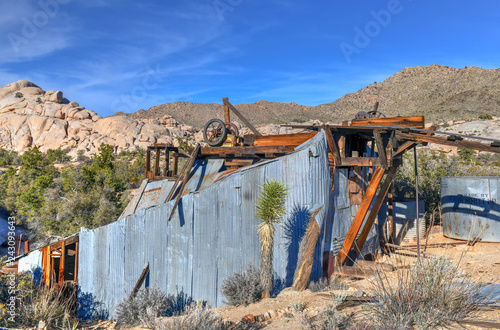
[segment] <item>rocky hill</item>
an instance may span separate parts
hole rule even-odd
[[[147,110],[140,110],[131,114],[119,113],[103,119],[94,112],[66,99],[61,91],[45,91],[32,82],[21,80],[0,88],[0,148],[19,151],[34,146],[44,150],[69,147],[71,156],[76,156],[80,150],[87,155],[94,153],[102,142],[115,146],[117,151],[143,148],[153,143],[167,143],[178,144],[178,137],[193,136],[193,140],[202,141],[202,135],[199,130],[211,118],[223,118],[223,108],[221,104],[206,104],[178,102],[155,106]],[[477,120],[482,114],[500,118],[500,69],[484,69],[473,67],[458,69],[437,65],[407,68],[381,82],[372,84],[354,93],[347,94],[334,102],[313,107],[295,104],[261,101],[251,104],[235,104],[238,109],[265,134],[291,133],[295,131],[288,128],[280,128],[278,124],[310,122],[314,120],[337,123],[353,118],[357,112],[371,110],[376,102],[380,102],[379,110],[388,116],[425,114],[427,122],[454,124],[449,120]],[[498,130],[498,121],[493,121],[487,130]],[[250,132],[244,128],[239,132],[245,134]],[[239,122],[234,114],[231,120]]]
[[[117,116],[102,118],[94,112],[66,99],[61,91],[45,91],[33,83],[25,80],[21,80],[0,88],[0,148],[19,151],[23,151],[30,147],[38,147],[42,152],[51,149],[70,149],[69,156],[76,156],[80,150],[86,155],[94,154],[101,143],[112,144],[118,151],[144,148],[153,143],[176,143],[176,137],[182,137],[193,131],[192,127],[180,124],[168,115],[164,115],[154,120],[138,120],[123,116]]]
[[[315,119],[325,122],[337,122],[354,118],[356,112],[372,110],[377,100],[380,104],[379,110],[387,116],[425,115],[427,121],[470,120],[478,119],[480,114],[489,114],[493,116],[500,116],[500,69],[483,69],[475,67],[457,69],[439,65],[430,66],[406,68],[381,82],[376,82],[354,93],[350,93],[333,102],[312,107],[299,105],[294,103],[282,103],[261,101],[251,104],[234,104],[252,123],[259,124],[299,122]],[[154,118],[169,114],[182,123],[196,127],[202,127],[210,118],[223,118],[223,109],[221,104],[205,104],[181,102],[176,102],[156,106],[130,114],[119,113],[116,115],[125,115],[135,119]]]

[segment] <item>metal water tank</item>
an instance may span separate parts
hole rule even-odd
[[[500,181],[500,177],[443,177],[441,180],[441,205],[442,211],[443,233],[446,237],[463,240],[474,240],[476,239],[488,242],[500,242],[500,206],[498,202]]]

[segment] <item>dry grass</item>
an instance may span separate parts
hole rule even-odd
[[[468,282],[463,280],[465,274],[455,265],[444,257],[423,258],[423,259],[407,269],[401,269],[396,272],[395,277],[389,277],[387,273],[377,269],[373,282],[374,286],[373,295],[377,298],[378,302],[370,305],[370,309],[374,316],[377,324],[384,329],[411,329],[415,327],[419,329],[433,329],[437,327],[446,327],[463,320],[473,315],[481,303],[478,294],[479,284]]]
[[[251,304],[261,299],[262,289],[260,275],[260,270],[253,267],[254,266],[249,265],[246,270],[240,273],[235,273],[223,281],[221,292],[227,300],[227,304],[235,306]]]

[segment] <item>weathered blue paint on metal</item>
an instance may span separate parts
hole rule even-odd
[[[416,201],[410,202],[393,202],[393,219],[395,240],[393,241],[397,244],[414,242],[417,237],[416,210]],[[424,220],[425,208],[425,203],[423,200],[419,200],[419,233],[420,237],[424,237],[426,232],[425,219]],[[380,234],[384,234],[385,221],[388,215],[388,204],[383,204],[378,214],[379,218],[378,225]]]
[[[499,202],[500,194],[500,177],[443,177],[441,180],[441,203],[443,222],[443,234],[448,237],[463,240],[471,240],[478,239],[489,242],[500,242],[500,206]]]
[[[213,307],[221,306],[225,302],[220,290],[225,279],[235,272],[239,272],[249,264],[259,267],[260,244],[257,229],[258,222],[255,218],[255,203],[259,195],[260,185],[267,179],[279,180],[288,186],[288,194],[285,204],[287,214],[275,231],[273,270],[286,287],[291,285],[297,262],[298,248],[311,212],[321,207],[316,219],[322,231],[316,252],[311,279],[318,279],[322,274],[322,246],[341,245],[351,222],[347,189],[332,192],[325,132],[320,132],[313,138],[297,148],[295,152],[279,158],[259,163],[239,170],[199,191],[188,193],[182,197],[171,221],[167,221],[174,201],[141,210],[109,225],[93,230],[82,229],[80,235],[80,256],[79,271],[80,283],[79,301],[90,302],[94,304],[82,304],[78,314],[83,317],[95,316],[99,312],[115,316],[115,305],[127,296],[134,286],[146,262],[150,262],[150,271],[146,285],[157,285],[169,294],[180,294],[207,301]],[[336,174],[335,180],[347,186],[347,171],[339,170]],[[211,164],[206,173],[214,174],[217,164]]]

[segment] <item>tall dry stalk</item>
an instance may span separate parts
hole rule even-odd
[[[258,226],[258,232],[260,237],[261,249],[260,253],[261,263],[261,280],[263,289],[262,298],[269,298],[272,288],[272,276],[274,229],[274,224],[280,223],[280,219],[285,213],[284,203],[287,193],[286,185],[276,180],[269,179],[265,181],[262,187],[261,193],[256,203],[256,216],[260,223]]]

